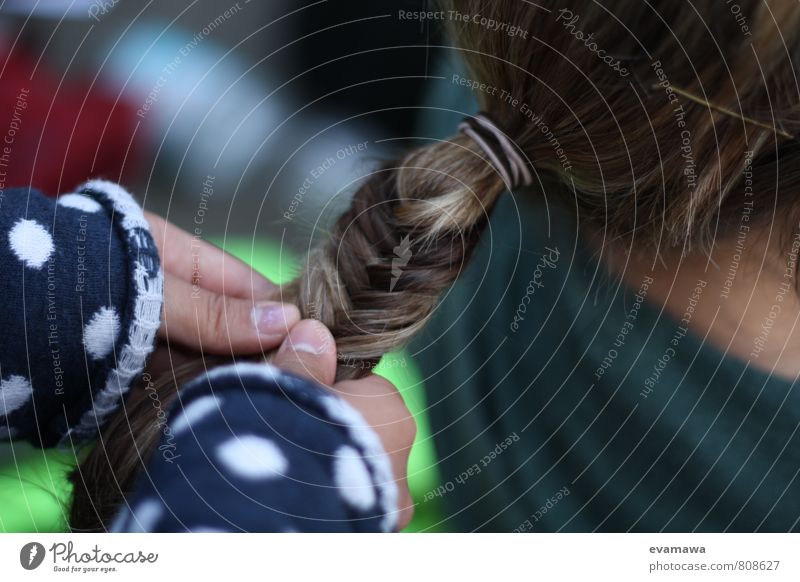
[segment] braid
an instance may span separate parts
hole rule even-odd
[[[413,151],[398,163],[385,165],[366,180],[355,193],[348,210],[333,225],[329,239],[309,254],[300,277],[282,287],[282,299],[298,304],[302,317],[318,319],[331,330],[338,350],[337,381],[367,376],[384,354],[406,344],[427,322],[440,296],[464,269],[487,223],[490,210],[504,189],[503,182],[472,139],[460,134],[450,140]],[[123,410],[116,414],[95,446],[71,477],[74,487],[69,524],[74,531],[102,531],[134,484],[137,475],[157,447],[160,436],[158,425],[150,420],[154,409],[144,389],[133,390]],[[178,387],[221,359],[202,357],[158,379],[153,386],[165,408],[175,399]]]
[[[406,344],[427,322],[441,294],[456,278],[466,265],[487,222],[490,210],[505,187],[493,167],[481,158],[473,141],[461,134],[450,140],[413,151],[399,163],[386,165],[370,177],[354,194],[350,207],[334,225],[329,239],[309,255],[300,277],[283,288],[284,298],[299,305],[302,316],[318,319],[330,329],[336,341],[339,363],[337,379],[353,379],[367,374],[384,354]]]

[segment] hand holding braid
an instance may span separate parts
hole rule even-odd
[[[491,131],[481,125],[479,141],[462,133],[452,139],[413,151],[395,165],[389,164],[374,173],[355,193],[349,209],[336,221],[326,242],[310,254],[299,278],[280,289],[280,300],[297,304],[303,317],[317,319],[331,330],[337,351],[336,382],[366,378],[384,354],[406,344],[427,322],[441,294],[464,269],[487,221],[492,207],[506,186],[504,179],[531,175],[501,153],[511,146],[500,141],[508,139],[493,125]],[[176,398],[178,387],[222,360],[206,357],[185,363],[160,377],[148,390],[135,390],[124,407],[105,430],[100,446],[92,450],[72,479],[76,486],[71,511],[71,525],[82,529],[100,530],[115,512],[127,492],[131,491],[142,465],[158,446],[162,425],[153,421],[154,408],[149,394],[158,394],[162,406],[167,406]],[[482,147],[495,147],[489,155]]]
[[[462,125],[462,133],[450,140],[414,151],[395,165],[388,165],[375,172],[355,193],[350,207],[332,227],[329,240],[310,254],[300,277],[283,288],[282,300],[297,303],[303,318],[317,318],[331,330],[339,350],[337,380],[358,378],[367,375],[385,353],[404,345],[425,325],[442,293],[464,269],[487,222],[490,211],[504,189],[529,184],[533,174],[515,144],[483,113]]]

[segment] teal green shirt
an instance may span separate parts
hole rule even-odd
[[[800,529],[800,396],[794,382],[765,373],[703,341],[705,330],[670,316],[648,296],[648,280],[629,286],[611,275],[598,263],[579,232],[577,212],[552,197],[523,192],[501,198],[472,263],[438,308],[431,323],[411,347],[424,372],[430,418],[443,484],[421,502],[443,503],[446,529],[458,531],[784,531]],[[467,93],[455,96],[451,93],[435,103],[443,109],[429,111],[429,133],[441,138],[452,133],[462,113],[473,109]]]

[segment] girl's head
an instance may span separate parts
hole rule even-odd
[[[557,179],[561,195],[575,199],[583,220],[592,220],[611,237],[654,249],[709,250],[712,240],[726,236],[730,224],[740,222],[746,195],[753,204],[753,215],[770,224],[775,208],[788,221],[777,226],[795,229],[797,214],[792,205],[800,180],[800,148],[794,136],[800,133],[800,88],[795,65],[800,45],[794,32],[800,22],[800,8],[791,0],[631,2],[627,0],[529,3],[451,0],[446,9],[521,28],[527,33],[525,41],[474,22],[451,21],[450,31],[474,79],[496,90],[475,92],[482,108],[491,112],[528,155],[540,177]]]
[[[473,88],[479,104],[520,148],[533,167],[535,190],[574,205],[583,222],[591,221],[611,239],[655,252],[706,250],[747,212],[753,225],[782,216],[781,228],[794,229],[797,221],[793,201],[800,181],[798,103],[799,86],[793,66],[800,44],[796,36],[800,13],[792,0],[737,0],[736,5],[716,0],[646,2],[574,0],[567,5],[555,2],[449,0],[441,3],[455,50],[468,71],[446,80]],[[463,270],[505,185],[474,140],[459,132],[446,141],[429,141],[373,172],[355,193],[349,210],[330,228],[330,238],[310,254],[299,278],[283,288],[283,299],[297,302],[303,316],[319,319],[332,330],[340,356],[338,379],[361,377],[387,352],[404,344],[425,325],[441,294]],[[134,393],[76,474],[72,524],[76,529],[101,529],[113,514],[160,436],[152,405]],[[157,383],[164,408],[175,395],[176,383],[171,376]],[[202,372],[203,364],[188,369],[187,374]]]
[[[575,205],[581,221],[594,223],[610,240],[653,252],[708,252],[714,240],[726,237],[746,212],[750,226],[794,230],[797,216],[793,201],[800,183],[800,147],[793,134],[800,133],[800,86],[792,63],[800,48],[794,32],[800,24],[800,12],[792,0],[751,0],[734,5],[720,1],[639,3],[626,0],[529,3],[524,1],[446,0],[442,7],[455,50],[468,71],[446,80],[472,89],[479,103],[526,155],[535,172],[536,191]],[[463,269],[497,199],[504,190],[503,181],[473,140],[460,133],[442,142],[429,142],[373,174],[356,193],[350,210],[334,225],[330,239],[311,256],[301,278],[286,287],[286,294],[298,303],[304,316],[314,315],[331,328],[343,355],[351,360],[373,360],[404,343],[425,324],[441,293]],[[406,257],[401,278],[394,277],[398,248]],[[358,372],[341,366],[342,377]],[[772,221],[777,213],[785,222],[775,225]]]

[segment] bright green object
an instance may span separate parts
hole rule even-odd
[[[39,449],[27,444],[13,444],[7,443],[0,446],[0,532],[59,532],[66,531],[66,518],[71,490],[67,477],[75,465],[74,455],[60,451]]]
[[[67,531],[66,518],[71,490],[67,477],[76,464],[74,453],[61,451],[38,449],[26,444],[0,445],[0,532],[52,532]],[[409,485],[417,506],[414,519],[406,531],[436,531],[435,524],[439,522],[438,506],[430,502],[422,503],[425,493],[436,488],[440,481],[426,409],[425,396],[418,367],[406,353],[402,351],[386,355],[375,371],[390,381],[397,387],[417,421],[417,436],[411,453],[409,467]],[[233,255],[250,264],[258,271],[277,283],[283,283],[296,276],[299,263],[298,258],[277,244],[240,238],[229,238],[223,241],[215,241]]]

